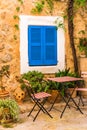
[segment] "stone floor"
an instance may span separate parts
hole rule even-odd
[[[84,108],[83,106],[80,106],[82,111],[83,111],[84,114],[82,114],[73,107],[70,108],[72,109],[67,108],[62,118],[60,118],[60,112],[54,109],[51,109],[53,110],[49,113],[53,116],[52,120],[48,115],[46,115],[41,112],[37,118],[35,122],[33,122],[33,117],[27,117],[28,112],[31,108],[32,106],[32,102],[26,102],[22,104],[20,104],[21,113],[20,115],[20,119],[21,119],[20,123],[15,123],[13,128],[5,128],[1,126],[0,125],[0,130],[87,130],[87,99],[84,99],[85,104]],[[57,108],[61,110],[62,110],[65,104],[66,103],[61,102],[60,103],[56,103],[55,106]],[[50,106],[47,103],[46,107]]]

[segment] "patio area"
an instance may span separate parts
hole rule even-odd
[[[83,106],[81,106],[81,110],[82,110],[84,114],[82,114],[74,108],[72,106],[71,109],[67,108],[62,118],[60,118],[60,112],[54,109],[52,109],[50,113],[53,117],[54,118],[51,118],[47,115],[46,115],[41,112],[40,113],[37,118],[35,122],[33,122],[33,118],[32,116],[28,117],[27,118],[28,112],[31,108],[32,106],[32,102],[28,102],[28,101],[21,104],[18,105],[20,105],[21,113],[20,115],[21,123],[15,123],[13,128],[4,128],[1,126],[0,125],[0,130],[21,130],[19,129],[24,130],[87,130],[87,99],[84,99],[85,104],[84,108]],[[62,110],[65,104],[64,102],[60,102],[55,104],[55,108],[57,108],[61,110]],[[46,107],[49,107],[49,104],[47,104]],[[74,99],[77,100],[77,99],[78,98]],[[69,103],[72,104],[72,102]]]

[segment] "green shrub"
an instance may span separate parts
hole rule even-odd
[[[8,120],[12,119],[13,121],[17,121],[18,120],[19,112],[19,107],[16,101],[12,99],[0,99],[0,119],[1,123],[7,122],[5,121]]]
[[[63,93],[61,94],[64,94],[64,92],[67,88],[71,88],[75,86],[73,85],[76,85],[76,82],[73,82],[61,83],[49,81],[49,83],[50,89],[54,89],[59,90]],[[59,71],[55,73],[55,77],[61,77],[65,76],[78,77],[78,75],[76,73],[72,72],[70,72],[70,69],[66,69],[64,70],[57,70]]]
[[[23,74],[21,78],[21,88],[24,89],[26,87],[24,83],[23,84],[22,79],[25,79],[29,81],[32,87],[35,92],[47,91],[49,87],[48,83],[45,79],[44,81],[44,74],[40,73],[42,72],[34,71],[30,71],[28,72]]]

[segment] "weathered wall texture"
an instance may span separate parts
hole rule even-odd
[[[23,0],[23,5],[22,2],[21,4],[22,0],[0,0],[0,67],[3,65],[9,64],[10,65],[11,79],[12,80],[13,80],[15,76],[20,74],[20,55],[19,51],[20,43],[20,31],[18,28],[19,20],[17,16],[21,15],[20,14],[32,15],[36,15],[43,16],[41,15],[49,16],[51,15],[56,16],[61,15],[59,16],[65,15],[66,10],[67,6],[67,0],[61,0],[59,1],[55,0],[53,10],[50,11],[50,10],[46,2],[45,5],[45,6],[42,12],[43,13],[32,14],[31,11],[35,6],[35,1],[37,0]],[[75,34],[74,34],[76,38],[75,41],[76,41],[76,45],[75,46],[77,50],[77,57],[79,57],[78,44],[78,37],[80,37],[78,33],[79,31],[84,30],[87,32],[87,17],[87,12],[85,12],[81,10],[79,10],[76,14],[76,16],[74,20],[75,26]],[[72,55],[71,48],[69,44],[68,29],[67,20],[64,21],[66,30],[65,32],[66,52],[66,65],[67,69],[69,66],[73,71],[73,60]],[[87,33],[86,32],[86,37],[87,35]],[[53,11],[52,12],[52,13],[49,12]],[[13,85],[16,86],[16,84]]]

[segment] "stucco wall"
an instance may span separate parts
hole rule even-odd
[[[23,3],[20,2],[22,1],[14,0],[0,0],[0,67],[3,65],[9,64],[10,66],[11,77],[13,78],[14,77],[17,75],[20,75],[20,55],[19,51],[20,45],[20,31],[18,28],[19,22],[19,18],[16,16],[22,15],[26,15],[47,16],[53,15],[54,16],[64,16],[66,11],[65,11],[67,7],[67,0],[63,0],[57,1],[54,2],[54,6],[51,14],[48,6],[46,2],[45,5],[45,6],[42,12],[40,13],[32,14],[31,11],[35,6],[35,1],[37,0],[23,0]],[[78,37],[80,37],[81,36],[77,33],[81,30],[85,30],[87,32],[87,12],[85,12],[81,10],[79,10],[76,14],[74,21],[75,25],[75,34],[74,34],[76,38],[75,46],[77,50],[77,57],[79,57],[78,42]],[[71,48],[69,44],[68,29],[67,20],[64,21],[65,27],[65,40],[66,58],[66,66],[67,68],[70,67],[72,71],[73,69],[73,60],[72,55]],[[20,8],[20,10],[17,9]],[[86,34],[87,37],[87,33]]]

